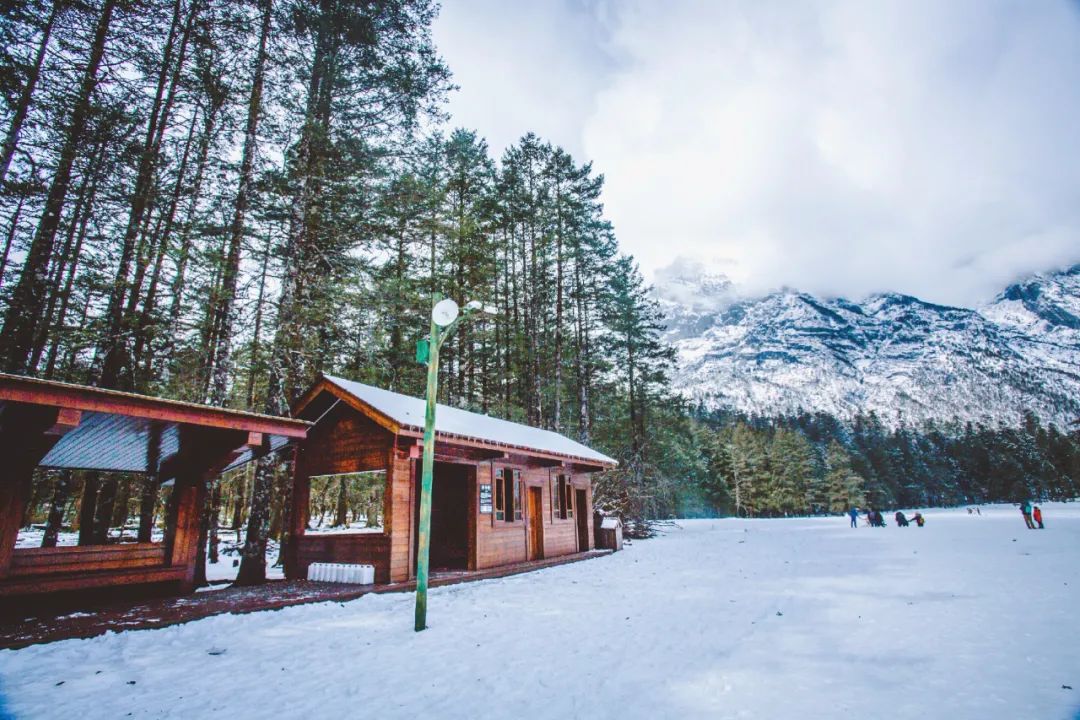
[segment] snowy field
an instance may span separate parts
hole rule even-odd
[[[815,519],[687,521],[658,539],[635,543],[621,554],[514,577],[436,589],[430,595],[430,630],[412,632],[412,595],[390,594],[239,616],[221,616],[159,630],[137,631],[0,652],[0,686],[4,711],[15,718],[193,718],[334,717],[437,718],[942,718],[1080,718],[1080,503],[1045,506],[1046,531],[1027,531],[1015,507],[984,508],[981,518],[959,510],[928,510],[926,528],[849,529],[846,518]]]

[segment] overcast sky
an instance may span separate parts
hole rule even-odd
[[[875,291],[894,290],[936,301],[970,306],[986,300],[1008,282],[1031,272],[1080,262],[1080,3],[1027,0],[1011,3],[972,1],[741,2],[662,0],[444,0],[434,37],[461,88],[449,103],[454,124],[479,129],[497,154],[530,129],[593,164],[606,178],[605,205],[623,248],[637,258],[648,276],[679,255],[716,267],[753,292],[784,286],[857,299]]]

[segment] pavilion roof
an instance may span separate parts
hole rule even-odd
[[[183,453],[216,452],[233,449],[225,469],[247,462],[258,452],[280,450],[292,440],[305,437],[311,423],[303,421],[105,389],[0,373],[0,433],[17,433],[19,423],[32,414],[49,411],[67,413],[69,425],[38,465],[49,468],[139,472],[157,472],[175,465]]]

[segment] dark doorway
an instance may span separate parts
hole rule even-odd
[[[448,463],[435,463],[433,476],[430,549],[429,562],[431,570],[467,570],[469,558],[469,532],[471,467]],[[417,467],[417,481],[416,504],[414,508],[415,527],[419,529],[420,475],[420,466],[418,462]],[[414,558],[418,539],[418,531],[414,536]]]
[[[586,491],[578,488],[575,492],[575,505],[577,517],[578,550],[583,553],[589,549],[588,516],[586,510]]]
[[[543,524],[542,487],[528,487],[528,500],[529,556],[529,560],[538,560],[544,558],[543,545]]]

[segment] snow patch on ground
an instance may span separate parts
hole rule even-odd
[[[313,712],[332,717],[545,718],[821,718],[870,716],[896,718],[1074,718],[1080,706],[1080,504],[1047,504],[1044,531],[1027,531],[1016,507],[983,508],[983,516],[968,515],[966,509],[926,510],[926,528],[849,529],[847,518],[686,521],[659,538],[635,543],[616,555],[512,577],[432,590],[428,631],[412,631],[413,596],[408,594],[369,595],[348,603],[325,603],[243,615],[224,615],[158,630],[129,632],[0,652],[0,707],[20,718],[153,718],[301,716]]]

